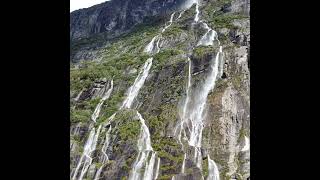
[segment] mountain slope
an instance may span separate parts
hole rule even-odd
[[[70,104],[71,108],[70,157],[71,179],[197,179],[246,179],[250,177],[250,146],[250,101],[249,90],[250,82],[249,55],[250,41],[249,2],[244,0],[200,1],[197,5],[194,1],[172,1],[164,2],[163,11],[156,11],[149,20],[151,8],[143,12],[145,20],[136,22],[135,26],[131,28],[124,27],[122,29],[89,33],[79,40],[74,39],[71,44],[71,95]],[[147,4],[154,4],[156,10],[159,5],[158,1],[127,1],[122,0],[118,6],[124,8],[122,3],[133,4],[143,7]],[[77,13],[86,13],[90,10],[101,12],[111,7],[112,1]],[[169,8],[172,4],[180,4],[175,8]],[[97,26],[95,22],[84,27]],[[70,22],[80,21],[81,17],[77,15],[78,19]],[[75,32],[83,26],[70,30]]]

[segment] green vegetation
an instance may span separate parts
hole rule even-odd
[[[174,174],[166,174],[161,176],[157,179],[160,180],[171,180],[172,176],[174,176]]]
[[[91,111],[86,109],[81,109],[83,110],[71,110],[70,117],[71,124],[72,123],[85,122],[89,120],[91,116]]]
[[[153,69],[155,69],[157,71],[161,70],[164,66],[170,64],[174,63],[174,61],[179,61],[180,59],[175,58],[176,56],[181,54],[184,53],[183,51],[175,49],[166,49],[161,51],[154,56],[154,61],[153,59],[154,64],[153,65]]]
[[[197,59],[204,58],[204,56],[210,53],[214,53],[213,52],[212,46],[200,46],[196,47],[193,51],[193,57]]]
[[[138,138],[140,131],[140,127],[141,125],[139,120],[135,119],[134,119],[136,115],[136,111],[134,110],[120,110],[115,117],[114,121],[118,122],[119,123],[115,130],[115,132],[118,132],[119,134],[120,139],[125,141],[129,140],[130,141],[136,140]]]
[[[202,172],[204,177],[207,177],[208,175],[208,158],[207,158],[203,160],[202,163]]]
[[[246,16],[235,14],[225,14],[221,15],[215,16],[214,17],[210,19],[209,23],[211,27],[218,28],[230,28],[228,29],[237,28],[232,24],[233,20],[247,18]]]
[[[173,37],[177,36],[183,32],[183,30],[177,25],[179,24],[173,24],[167,29],[166,30],[162,35],[166,37]]]

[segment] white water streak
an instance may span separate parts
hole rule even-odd
[[[105,166],[105,163],[109,161],[108,155],[106,153],[108,147],[110,142],[110,137],[111,127],[112,129],[111,124],[107,132],[105,137],[105,141],[101,150],[102,154],[104,155],[101,163],[103,164],[101,166],[96,173],[94,180],[96,180],[100,179],[100,175],[104,166]]]
[[[113,89],[113,81],[112,79],[110,87],[105,93],[100,101],[96,107],[91,117],[91,118],[95,123],[96,121],[96,120],[99,116],[101,109],[102,106],[105,101],[105,100],[109,98]]]
[[[217,36],[217,32],[212,29],[209,27],[208,26],[206,23],[203,23],[205,29],[207,29],[207,31],[201,38],[197,44],[197,46],[204,45],[202,46],[206,46],[213,45],[214,40],[217,39],[218,41]],[[219,40],[218,42],[220,43]]]
[[[179,15],[176,20],[180,19],[184,13],[186,11],[184,10],[180,12]]]
[[[80,159],[73,175],[72,180],[75,180],[77,176],[79,170],[82,164],[83,164],[81,172],[79,177],[78,180],[82,180],[84,176],[92,162],[91,154],[96,148],[97,142],[101,128],[101,124],[98,128],[97,132],[95,132],[95,128],[92,128],[84,148],[83,153]]]
[[[200,14],[199,7],[199,3],[200,2],[196,1],[196,14],[194,20],[196,22],[200,21],[199,20],[199,12]]]
[[[156,171],[155,178],[153,179],[157,179],[159,174],[160,164],[161,160],[158,156]]]
[[[141,130],[140,137],[138,141],[138,147],[139,151],[151,151],[153,150],[151,144],[150,133],[148,128],[145,123],[145,121],[142,117],[140,113],[137,110],[137,114],[141,123]]]
[[[185,152],[182,166],[181,173],[185,173],[185,164],[186,158],[186,154]]]
[[[159,53],[160,50],[159,43],[161,39],[161,36],[159,36],[156,44],[156,51],[154,52]]]
[[[153,151],[150,159],[148,163],[148,161],[146,162],[146,166],[144,174],[143,180],[151,180],[153,176],[153,172],[155,163],[156,153],[154,152]]]
[[[210,91],[214,88],[217,77],[219,64],[218,62],[220,54],[220,50],[216,56],[214,60],[211,64],[210,71],[207,77],[206,78],[200,93],[196,94],[196,101],[194,102],[194,106],[189,113],[190,114],[190,118],[192,125],[190,137],[189,141],[189,145],[192,146],[201,147],[202,134],[203,126],[203,114],[206,104],[207,97]]]
[[[155,40],[160,36],[158,35],[154,37],[153,38],[147,46],[145,47],[144,52],[149,53],[149,54],[152,53],[152,52],[154,48]]]
[[[187,118],[186,116],[186,112],[190,97],[189,98],[189,93],[191,85],[191,77],[192,63],[189,57],[188,58],[188,78],[186,92],[186,99],[185,99],[182,111],[182,115],[180,115],[181,119],[180,123],[175,129],[175,133],[173,134],[176,134],[179,127],[178,140],[178,142],[182,145],[183,145],[181,141],[182,130],[184,130],[184,136],[185,134],[185,130],[183,129],[185,120]]]
[[[242,153],[244,151],[248,151],[250,148],[250,143],[249,138],[245,136],[245,146],[241,149]]]
[[[138,95],[139,91],[143,85],[149,73],[149,71],[151,67],[153,58],[151,57],[152,58],[148,58],[144,65],[142,69],[139,73],[135,80],[133,85],[129,88],[128,94],[121,107],[120,108],[120,109],[125,108],[131,108],[133,102],[137,95]]]
[[[218,167],[217,166],[215,162],[211,159],[210,158],[209,154],[208,156],[208,175],[207,180],[220,180]]]
[[[162,31],[162,33],[166,31],[165,30],[171,26],[173,21],[173,18],[175,13],[176,12],[172,13],[169,21],[169,24],[167,26],[166,25]]]
[[[156,154],[153,150],[151,143],[150,133],[148,128],[145,123],[145,121],[137,110],[137,114],[141,123],[141,131],[139,137],[137,146],[138,146],[139,153],[129,177],[129,180],[152,180],[153,176],[155,162]],[[145,171],[142,177],[141,171],[144,166]],[[151,154],[151,158],[147,162],[150,152]]]
[[[78,101],[83,92],[83,90],[81,90],[77,96],[74,100],[74,101]]]
[[[219,66],[220,71],[219,76],[221,78],[223,74],[223,69],[224,71],[223,67],[224,69],[224,56],[222,50],[222,46],[220,46],[219,51],[221,54],[219,62],[220,62],[220,68]]]

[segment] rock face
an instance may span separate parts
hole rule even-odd
[[[141,23],[145,21],[149,18],[153,16],[166,14],[178,9],[181,4],[184,0],[112,0],[89,8],[75,11],[70,14],[70,36],[72,40],[89,37],[91,35],[105,32],[114,34],[115,36],[129,31],[136,25]]]
[[[141,125],[137,112],[141,114],[150,133],[152,149],[141,163],[141,174],[151,178],[141,178],[137,179],[180,180],[190,180],[213,179],[213,169],[218,169],[218,175],[221,180],[238,179],[250,179],[250,70],[249,66],[250,32],[250,5],[248,0],[207,0],[199,1],[199,21],[195,21],[197,8],[194,0],[187,1],[179,0],[114,0],[71,13],[71,42],[70,96],[71,115],[70,144],[70,177],[75,180],[84,179],[128,180],[131,172],[139,164],[137,160],[142,158],[137,144],[141,134]],[[199,148],[189,144],[188,139],[191,135],[192,121],[184,124],[185,132],[179,140],[176,129],[182,119],[184,105],[188,96],[194,100],[201,91],[212,69],[217,70],[215,84],[206,97],[204,109],[201,118],[203,127]],[[137,83],[148,58],[152,58],[152,65],[146,78],[137,93],[133,93],[132,85]],[[101,127],[95,148],[90,152],[85,145],[93,128],[98,129]],[[198,45],[208,31],[208,27],[217,33],[208,46]],[[138,94],[129,108],[120,108],[129,94]],[[113,87],[110,97],[101,104],[101,99],[113,81]],[[90,118],[98,105],[102,107],[95,123]],[[89,152],[89,157],[85,157],[88,167],[78,163],[85,152]],[[156,161],[150,161],[152,153],[155,157]],[[151,48],[150,52],[145,50],[147,46]],[[75,172],[79,164],[79,171]],[[216,59],[218,53],[220,58]]]

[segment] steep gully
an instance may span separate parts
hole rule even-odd
[[[182,112],[181,121],[179,125],[177,126],[179,130],[176,129],[178,141],[181,143],[182,130],[184,133],[184,138],[187,139],[189,145],[195,148],[194,160],[199,168],[201,169],[201,164],[202,156],[200,152],[203,126],[203,113],[205,108],[208,92],[213,89],[218,73],[218,65],[220,57],[222,53],[222,46],[211,64],[211,71],[207,77],[199,95],[191,99],[199,99],[195,102],[191,102],[190,92],[191,90],[191,61],[188,57],[189,66],[188,71],[188,79],[186,97]],[[133,165],[132,170],[129,176],[129,180],[139,180],[137,179],[148,180],[155,179],[159,176],[160,158],[156,158],[157,154],[153,150],[151,144],[150,133],[141,114],[137,110],[137,115],[141,123],[141,128],[137,146],[139,151],[138,157]],[[101,123],[95,132],[94,124],[90,124],[91,130],[89,136],[85,145],[83,153],[72,176],[72,180],[75,180],[78,176],[78,180],[82,180],[92,162],[91,156],[96,147],[100,131],[101,131]],[[145,63],[142,69],[139,73],[134,83],[129,89],[127,94],[128,94],[122,105],[119,109],[128,108],[132,108],[132,103],[138,94],[146,79],[151,68],[153,57],[150,57]],[[158,53],[160,50],[159,44],[162,37],[161,35],[165,30],[171,26],[175,12],[170,17],[169,24],[164,27],[159,35],[156,35],[146,47],[144,52],[151,54]],[[200,21],[205,27],[207,31],[200,40],[196,46],[204,45],[203,46],[213,45],[213,41],[216,40],[220,43],[217,38],[216,32],[210,28],[205,22]],[[106,134],[102,150],[102,154],[103,156],[101,162],[103,164],[97,171],[95,175],[95,180],[99,179],[102,170],[108,159],[106,152],[106,150],[109,144],[111,127],[110,125]],[[113,87],[113,81],[111,81],[111,87],[105,94],[97,106],[91,118],[95,124],[99,115],[102,104],[109,98]],[[208,156],[208,161],[209,171],[208,180],[219,180],[219,171],[214,161]],[[196,14],[194,20],[198,24],[199,18],[199,3],[193,1],[196,5]],[[186,124],[189,119],[191,122],[191,128],[188,127],[190,134],[189,140],[186,136]],[[184,173],[185,169],[185,161],[187,157],[185,153],[181,173]],[[109,122],[115,117],[116,113],[109,118]],[[82,165],[82,169],[79,176],[78,171]],[[141,169],[145,169],[144,174],[141,174]],[[179,14],[178,19],[181,17],[184,11]],[[156,164],[156,170],[154,168]]]

